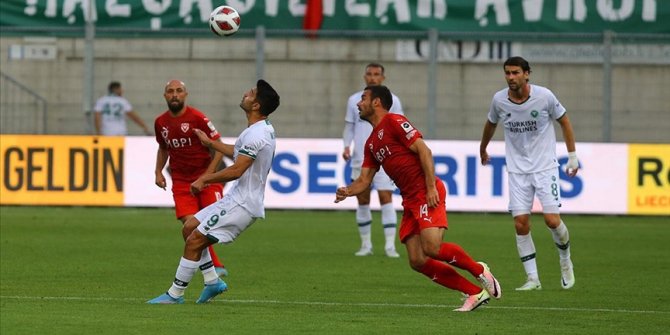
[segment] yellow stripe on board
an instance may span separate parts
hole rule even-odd
[[[670,145],[660,144],[629,144],[628,203],[628,210],[630,214],[649,214],[670,215]]]
[[[123,205],[124,153],[124,137],[18,135],[0,135],[0,147],[2,154],[0,165],[0,205],[90,205],[113,206]]]

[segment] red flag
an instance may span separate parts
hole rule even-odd
[[[308,30],[316,30],[320,29],[323,19],[323,9],[322,0],[307,0],[305,13],[303,23],[303,29]]]

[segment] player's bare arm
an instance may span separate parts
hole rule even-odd
[[[205,173],[212,173],[216,171],[219,165],[222,160],[224,155],[220,152],[214,149],[210,150],[210,155],[212,155],[212,160],[211,160]],[[220,139],[216,141],[220,142]]]
[[[349,161],[351,158],[350,148],[349,147],[345,147],[343,151],[342,156],[345,161]]]
[[[208,137],[202,130],[198,129],[194,129],[195,134],[197,135],[202,144],[202,145],[215,150],[230,158],[232,158],[234,154],[234,146],[229,144],[224,143],[219,140],[213,140]]]
[[[368,189],[369,189],[375,174],[378,171],[373,169],[362,167],[360,176],[348,186],[341,187],[336,190],[336,198],[335,203],[341,202],[350,196],[354,196],[359,194]]]
[[[410,151],[417,153],[425,177],[426,193],[426,200],[429,207],[436,207],[439,203],[439,196],[435,185],[434,160],[430,149],[422,138],[419,138],[414,141],[410,147]]]
[[[168,159],[168,154],[167,150],[159,147],[157,151],[156,163],[155,170],[155,184],[159,187],[165,190],[166,188],[166,179],[163,174],[162,171],[166,164]]]
[[[567,114],[565,114],[557,120],[561,127],[564,141],[565,141],[569,157],[568,162],[566,165],[566,172],[568,176],[573,177],[578,173],[579,167],[578,160],[576,154],[576,147],[574,133],[572,126]]]
[[[345,161],[349,161],[351,158],[351,153],[350,146],[355,134],[354,133],[354,123],[350,122],[345,122],[345,127],[343,131],[343,135],[344,149],[342,155],[342,156]]]
[[[126,114],[126,115],[139,126],[141,127],[145,135],[152,135],[151,131],[149,129],[143,121],[136,112],[132,111],[131,111]]]
[[[97,135],[101,135],[102,121],[102,113],[97,111],[95,112],[94,113],[95,134]]]
[[[213,173],[208,173],[204,174],[191,184],[191,192],[195,194],[199,193],[207,184],[221,182],[228,182],[240,178],[248,169],[254,161],[251,157],[243,155],[238,155],[237,158],[233,164],[220,171]]]
[[[490,158],[488,154],[486,149],[495,132],[497,125],[487,120],[485,124],[480,145],[480,159],[482,165],[486,165],[490,162]]]

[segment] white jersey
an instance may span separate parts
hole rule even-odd
[[[253,217],[260,218],[265,218],[264,203],[264,195],[267,179],[273,160],[276,146],[275,131],[273,127],[268,120],[261,120],[251,125],[241,133],[235,143],[234,150],[234,160],[240,155],[244,155],[254,159],[253,163],[244,173],[240,178],[234,181],[230,190],[226,195],[248,211]]]
[[[344,142],[344,146],[347,147],[351,145],[351,139],[353,139],[354,146],[352,155],[351,156],[351,167],[361,167],[362,165],[364,152],[363,148],[366,141],[371,133],[373,128],[370,123],[360,118],[357,104],[361,99],[363,91],[359,91],[349,97],[347,105],[347,110],[345,118],[345,122],[349,125],[353,125],[353,134],[346,134],[347,131],[345,127]],[[389,112],[404,115],[401,102],[395,94],[392,94],[393,102]]]
[[[502,120],[504,127],[504,132],[507,170],[512,173],[532,173],[550,169],[559,166],[556,156],[556,139],[553,122],[563,116],[566,110],[548,88],[530,84],[530,96],[525,102],[518,104],[508,99],[508,88],[499,91],[494,95],[488,115],[488,120],[496,125]]]
[[[132,106],[128,100],[121,96],[111,94],[97,99],[94,109],[95,113],[102,113],[101,126],[101,134],[108,136],[124,136],[127,134],[126,119],[126,113],[131,112],[132,110]]]

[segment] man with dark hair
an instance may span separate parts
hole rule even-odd
[[[349,97],[347,104],[347,110],[345,118],[345,126],[343,132],[343,140],[344,148],[342,157],[351,164],[351,181],[355,180],[360,174],[365,142],[372,130],[372,126],[367,121],[361,120],[357,106],[363,91],[358,91]],[[380,204],[381,218],[385,239],[384,251],[387,257],[398,258],[399,256],[396,250],[395,243],[397,220],[397,215],[391,198],[396,187],[383,169],[380,169],[371,184],[376,188]],[[370,208],[371,194],[371,189],[367,189],[356,196],[358,204],[355,217],[361,241],[361,247],[354,255],[359,256],[368,256],[373,254],[373,248],[371,235],[372,213]],[[364,81],[368,87],[382,85],[385,79],[384,68],[380,63],[370,63],[365,68]],[[402,106],[398,97],[391,93],[391,105],[387,108],[391,113],[403,114]],[[353,152],[350,150],[353,141]]]
[[[151,135],[150,130],[136,112],[133,111],[133,107],[127,99],[123,97],[123,90],[121,84],[116,81],[112,81],[108,86],[108,94],[102,97],[97,100],[94,108],[95,114],[95,131],[97,135],[114,136],[127,136],[126,115],[142,129],[145,135]]]
[[[527,276],[526,282],[515,290],[524,291],[541,289],[536,260],[536,251],[530,231],[530,215],[534,198],[537,197],[541,204],[545,223],[551,233],[558,250],[560,262],[562,288],[569,289],[576,283],[570,253],[569,233],[559,214],[560,203],[559,164],[556,155],[556,142],[553,121],[557,121],[561,127],[568,154],[566,172],[569,177],[575,177],[579,168],[576,152],[574,133],[565,109],[550,89],[529,83],[530,66],[526,60],[520,57],[511,57],[504,62],[504,72],[508,87],[494,94],[480,144],[480,153],[482,166],[488,164],[490,159],[486,149],[495,132],[498,123],[502,122],[504,126],[506,157],[506,167],[508,171],[509,193],[509,210],[515,221],[517,249]]]
[[[463,312],[471,311],[488,302],[491,296],[501,298],[501,287],[485,263],[475,261],[457,244],[443,241],[444,233],[448,226],[445,206],[446,188],[444,184],[434,173],[434,162],[431,150],[424,141],[420,132],[402,115],[389,113],[388,108],[391,103],[391,92],[384,86],[367,86],[358,104],[361,118],[371,123],[374,128],[365,145],[365,154],[360,176],[348,186],[337,188],[335,202],[339,202],[350,196],[354,196],[362,192],[370,186],[376,172],[383,166],[399,189],[402,197],[404,210],[399,233],[401,242],[405,244],[411,268],[423,274],[435,282],[446,287],[460,291],[467,296],[462,307],[455,310]],[[456,271],[452,266],[464,269],[480,281],[484,289],[470,282]]]
[[[188,90],[185,84],[180,80],[170,80],[164,87],[164,98],[169,109],[157,117],[154,123],[155,137],[158,144],[155,168],[155,185],[166,190],[167,182],[163,171],[169,160],[170,177],[172,182],[172,190],[176,218],[183,224],[193,217],[198,211],[215,202],[223,196],[224,185],[220,183],[211,183],[200,192],[196,194],[190,193],[190,185],[201,175],[214,172],[222,161],[222,154],[201,145],[198,137],[193,130],[199,129],[205,132],[213,140],[219,141],[220,134],[206,115],[196,108],[187,104]],[[208,249],[216,272],[220,276],[226,276],[228,272],[211,245]]]
[[[186,244],[172,285],[167,292],[149,301],[150,304],[178,304],[184,302],[183,296],[185,290],[198,268],[202,270],[205,281],[205,287],[196,303],[205,303],[226,290],[228,285],[212,271],[205,271],[213,266],[206,247],[215,243],[230,244],[259,218],[264,218],[264,196],[267,177],[271,168],[276,145],[275,130],[267,118],[280,105],[280,98],[276,91],[264,80],[259,80],[255,87],[244,93],[240,106],[246,114],[248,126],[239,136],[234,145],[226,144],[220,141],[214,141],[199,129],[194,130],[204,146],[211,148],[233,158],[233,164],[217,172],[204,174],[191,184],[191,191],[196,194],[202,191],[207,184],[221,182],[236,181],[223,198],[201,210],[184,224],[183,233],[186,237]]]

